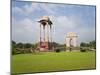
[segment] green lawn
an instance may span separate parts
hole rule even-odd
[[[11,64],[12,73],[20,73],[35,72],[39,72],[54,71],[58,71],[67,70],[71,70],[86,69],[95,69],[95,52],[62,52],[58,53],[52,52],[45,52],[47,53],[32,54],[23,54],[13,55],[12,58],[12,66]]]

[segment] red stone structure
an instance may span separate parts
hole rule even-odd
[[[48,51],[52,50],[52,22],[48,16],[44,16],[38,21],[40,24],[40,35],[39,48],[40,51]]]

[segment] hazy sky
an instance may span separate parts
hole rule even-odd
[[[95,6],[77,5],[63,4],[59,4],[45,3],[41,3],[27,2],[13,1],[12,4],[12,40],[16,41],[17,42],[27,42],[34,43],[38,42],[39,38],[39,23],[37,21],[43,16],[49,16],[51,20],[53,23],[53,40],[56,42],[61,43],[65,43],[65,38],[68,32],[73,32],[77,33],[78,37],[78,42],[87,42],[93,40],[95,40],[95,10]]]

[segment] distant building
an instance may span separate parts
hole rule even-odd
[[[66,47],[77,47],[78,46],[77,43],[77,37],[78,37],[76,33],[72,32],[68,32],[70,33],[67,33],[66,40]]]

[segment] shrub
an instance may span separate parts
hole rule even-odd
[[[81,53],[82,52],[86,52],[86,49],[80,48]]]
[[[59,49],[54,50],[58,53],[59,51],[60,53],[60,49]]]

